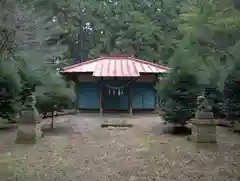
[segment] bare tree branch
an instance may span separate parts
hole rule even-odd
[[[11,35],[15,32],[16,32],[16,29],[15,28],[13,29],[6,35],[5,39],[0,48],[0,54],[7,50],[7,47],[5,50],[5,47],[9,44],[8,40]]]

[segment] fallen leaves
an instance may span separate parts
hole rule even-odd
[[[220,146],[214,150],[201,147],[197,147],[184,139],[186,138],[167,135],[153,135],[151,132],[151,123],[148,128],[146,121],[143,126],[123,131],[102,129],[101,128],[89,129],[89,131],[84,133],[84,142],[80,136],[47,136],[40,142],[33,147],[14,146],[12,150],[0,154],[0,174],[5,174],[5,178],[22,181],[29,180],[44,181],[57,180],[61,181],[72,180],[86,180],[93,181],[97,180],[101,181],[110,180],[128,181],[161,180],[167,180],[171,181],[180,180],[204,180],[215,181],[222,180],[226,177],[234,181],[239,178],[240,161],[239,148],[239,136],[237,136],[221,130],[219,140]]]

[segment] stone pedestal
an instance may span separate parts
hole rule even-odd
[[[199,143],[215,143],[217,142],[216,137],[216,123],[214,119],[207,120],[203,119],[193,119],[192,122],[192,131],[191,140],[196,142]]]
[[[198,143],[215,143],[217,142],[216,137],[216,120],[215,120],[212,112],[212,108],[209,105],[206,99],[202,96],[198,96],[197,100],[198,106],[197,110],[195,114],[195,118],[191,120],[192,126],[192,133],[190,139]]]
[[[196,112],[195,114],[195,118],[198,119],[204,120],[205,119],[213,119],[213,117],[214,117],[212,112]]]
[[[18,122],[18,126],[16,142],[18,144],[35,144],[37,139],[44,136],[41,130],[41,118],[38,112],[35,107],[35,97],[31,95],[27,101],[26,102],[22,111],[21,110],[21,115],[19,120]]]

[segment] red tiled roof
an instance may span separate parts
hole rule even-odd
[[[80,63],[70,66],[64,68],[62,72],[69,73],[70,73],[93,72],[93,76],[101,77],[135,77],[140,76],[140,73],[159,73],[167,71],[171,69],[168,67],[156,64],[131,57],[127,57],[119,56],[118,57],[114,56],[115,57],[103,57]]]

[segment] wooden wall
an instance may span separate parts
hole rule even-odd
[[[100,84],[98,83],[80,83],[77,90],[78,98],[78,104],[80,109],[99,109],[100,107]]]
[[[93,82],[98,82],[99,78],[100,77],[96,77],[92,76],[92,73],[86,73],[78,75],[77,81],[80,83]]]
[[[154,87],[156,80],[156,75],[147,74],[143,74],[133,82],[132,87],[132,105],[133,109],[155,109],[156,103],[156,91]],[[79,87],[77,92],[78,96],[79,109],[100,109],[100,88],[99,77],[93,77],[91,73],[86,73],[78,76],[77,78]],[[122,94],[119,98],[120,101],[116,100],[107,93],[104,97],[106,99],[104,103],[106,109],[110,109],[110,108],[122,110],[128,109],[127,104],[128,106],[128,94],[126,89],[123,96]],[[112,85],[112,81],[116,83],[124,82],[130,79],[127,77],[117,78],[117,80],[113,80],[110,76],[109,78],[103,78]],[[123,81],[116,82],[118,80],[122,80]]]
[[[156,103],[156,91],[154,87],[154,84],[150,83],[135,83],[132,88],[132,108],[135,109],[155,109]]]
[[[136,81],[136,82],[143,83],[152,83],[156,82],[156,75],[154,74],[142,74]]]
[[[150,83],[136,83],[132,84],[132,108],[135,109],[155,109],[156,103],[156,91],[154,87],[154,84]],[[99,109],[100,107],[100,84],[98,83],[79,83],[79,88],[77,92],[79,100],[78,99],[78,104],[80,109]],[[113,95],[109,95],[108,90],[108,89],[105,90],[104,103],[104,107],[105,109],[126,110],[128,109],[128,87],[127,87],[123,95],[119,96],[117,94]]]

